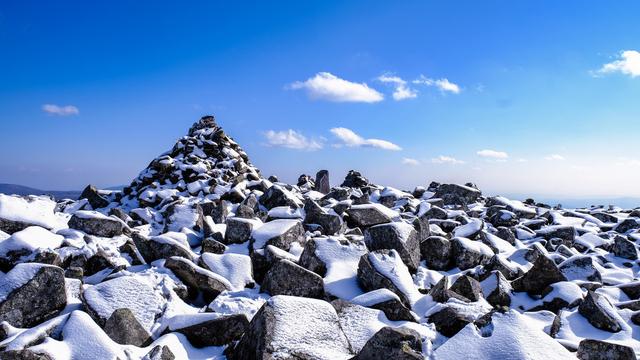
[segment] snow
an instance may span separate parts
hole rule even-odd
[[[434,359],[519,359],[543,359],[547,360],[566,359],[575,359],[575,356],[546,334],[530,325],[523,316],[514,311],[503,314],[497,313],[493,315],[491,336],[483,337],[480,331],[472,324],[468,325],[437,349],[434,353]]]
[[[223,254],[203,253],[201,256],[201,260],[208,269],[228,280],[231,285],[232,290],[242,290],[246,285],[255,283],[252,277],[252,265],[250,256],[239,254]]]
[[[385,288],[374,290],[363,294],[356,297],[351,300],[352,303],[363,306],[370,307],[377,304],[392,300],[400,301],[400,298],[396,294],[389,290]]]
[[[491,258],[494,254],[490,247],[486,245],[479,241],[475,241],[462,237],[456,237],[457,240],[466,248],[470,250],[484,255]]]
[[[6,274],[0,273],[0,303],[4,301],[12,292],[29,282],[37,273],[40,269],[46,266],[51,266],[37,263],[21,263],[18,264]]]
[[[375,209],[388,217],[393,220],[394,219],[398,218],[399,216],[398,212],[395,211],[381,204],[377,203],[372,203],[370,204],[359,204],[353,205],[352,204],[351,209],[357,210],[370,209]]]
[[[314,238],[316,246],[316,256],[326,264],[327,272],[324,278],[324,287],[327,292],[337,297],[344,299],[350,299],[363,293],[357,282],[357,275],[358,263],[362,255],[368,252],[364,242],[351,243],[345,239],[341,239],[334,237],[328,237],[326,238]]]
[[[246,289],[241,291],[227,291],[223,292],[219,295],[209,304],[209,308],[217,313],[226,315],[237,314],[244,314],[250,321],[255,314],[269,298],[269,295],[259,292],[259,289]]]
[[[285,233],[296,225],[300,224],[300,220],[284,219],[278,219],[268,222],[261,226],[256,227],[255,224],[252,232],[253,244],[253,249],[259,249],[263,248],[269,240]]]
[[[612,243],[613,241],[603,238],[595,234],[591,233],[585,233],[575,239],[575,242],[587,248],[588,249],[592,249],[601,246],[605,244]]]
[[[63,236],[55,234],[39,226],[29,226],[23,230],[13,233],[8,239],[0,240],[0,256],[5,255],[11,251],[24,249],[31,252],[37,249],[55,249],[61,246],[64,240]]]
[[[168,330],[173,331],[191,326],[220,318],[223,315],[216,313],[198,313],[196,314],[181,314],[171,317],[168,322]]]
[[[94,286],[88,286],[84,291],[84,296],[86,301],[95,312],[103,319],[108,319],[115,310],[122,308],[127,308],[131,310],[144,329],[150,332],[154,324],[156,317],[161,314],[166,301],[158,293],[149,283],[142,278],[134,276],[124,276],[103,282]]]
[[[310,358],[321,360],[329,360],[348,359],[352,357],[347,339],[342,333],[335,309],[327,302],[315,299],[278,295],[267,300],[274,313],[274,322],[270,348],[274,350],[272,354],[274,359],[290,357],[294,354],[305,354]]]
[[[67,219],[65,215],[54,212],[57,203],[46,196],[33,196],[23,197],[15,195],[10,195],[0,194],[0,218],[13,221],[17,221],[39,226],[51,230],[66,228]]]
[[[370,261],[373,267],[384,276],[390,280],[407,298],[413,305],[422,295],[415,287],[408,269],[401,259],[396,250],[389,250],[388,254],[373,252],[368,255]]]
[[[454,230],[454,237],[462,237],[467,238],[474,234],[479,232],[484,226],[484,222],[479,219],[471,218],[467,224],[459,226]]]
[[[278,206],[280,207],[275,207],[269,210],[268,214],[269,218],[276,219],[303,219],[305,215],[304,214],[304,209],[300,208],[293,209],[288,206]]]

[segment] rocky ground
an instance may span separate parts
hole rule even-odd
[[[86,187],[79,200],[55,201],[47,197],[0,195],[0,359],[405,359],[635,359],[640,352],[640,287],[637,243],[640,239],[640,210],[600,207],[568,210],[526,200],[522,202],[500,197],[486,197],[472,184],[432,184],[406,191],[373,184],[355,170],[348,173],[340,186],[331,188],[326,170],[314,176],[301,175],[296,185],[283,184],[274,177],[264,178],[245,153],[210,117],[203,117],[168,151],[155,159],[121,193]]]

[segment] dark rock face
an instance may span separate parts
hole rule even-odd
[[[168,346],[164,346],[156,345],[148,354],[143,357],[143,360],[174,360],[175,356],[171,351]]]
[[[93,209],[103,208],[109,205],[109,201],[104,197],[100,195],[96,187],[92,185],[88,185],[82,192],[79,199],[87,199],[89,203]]]
[[[346,176],[342,184],[341,185],[342,187],[359,188],[365,187],[365,186],[369,185],[369,181],[363,176],[358,172],[353,170],[350,170]]]
[[[449,280],[447,276],[443,276],[441,280],[429,290],[428,294],[432,297],[435,302],[445,303],[451,298],[466,302],[470,302],[470,300],[456,292],[450,290],[449,285]]]
[[[362,349],[352,360],[384,360],[389,359],[412,360],[423,359],[422,350],[422,343],[420,339],[420,335],[414,330],[403,328],[398,328],[384,327],[377,332],[372,338],[370,338]]]
[[[103,237],[112,237],[122,235],[126,227],[126,225],[119,219],[115,217],[85,217],[74,214],[69,221],[68,225],[70,228],[80,230],[88,234]]]
[[[146,346],[152,342],[152,339],[150,335],[136,319],[132,311],[127,308],[122,308],[114,311],[105,323],[103,329],[108,336],[117,343],[125,345],[132,345],[141,347]]]
[[[403,261],[410,271],[415,272],[419,266],[420,256],[420,247],[418,234],[411,225],[404,223],[390,223],[373,226],[365,231],[365,242],[369,251],[388,249],[395,249],[400,255]]]
[[[326,275],[327,268],[325,263],[317,256],[316,251],[317,246],[315,239],[311,239],[305,243],[304,249],[299,259],[299,265],[323,277]]]
[[[304,297],[321,298],[324,296],[324,283],[322,277],[288,260],[280,260],[272,266],[264,278],[261,289],[267,292],[273,296],[278,295],[287,295]]]
[[[583,360],[635,360],[636,358],[633,348],[618,344],[598,340],[586,339],[580,342],[577,353],[578,359]]]
[[[490,290],[489,294],[484,294],[488,303],[495,307],[509,307],[511,304],[511,286],[505,277],[498,271],[494,271],[490,276],[495,276],[495,289]]]
[[[64,272],[61,268],[50,266],[43,266],[28,282],[9,293],[4,300],[0,301],[0,321],[6,321],[13,326],[23,328],[32,327],[52,318],[56,316],[67,304],[64,276]],[[13,272],[21,270],[14,268]]]
[[[224,253],[224,252],[227,248],[227,246],[220,242],[212,238],[205,238],[202,242],[201,247],[202,245],[202,253],[209,252],[209,253],[220,254]]]
[[[633,282],[633,283],[621,285],[620,288],[629,298],[633,300],[640,299],[640,282]]]
[[[222,291],[231,290],[228,282],[221,281],[221,277],[214,276],[215,274],[208,272],[204,269],[199,267],[190,261],[186,259],[178,257],[171,257],[166,260],[165,267],[169,269],[184,283],[188,286],[201,291],[207,299],[213,299],[219,295]]]
[[[226,219],[226,225],[227,225],[224,239],[226,244],[240,243],[244,243],[250,239],[253,228],[253,222],[247,220],[242,218],[232,217]]]
[[[442,184],[438,186],[434,197],[443,199],[445,205],[465,205],[470,204],[474,202],[481,196],[481,192],[477,189],[472,187],[462,185],[454,184]]]
[[[540,255],[536,259],[532,268],[521,277],[515,280],[512,284],[514,291],[525,291],[530,294],[535,295],[540,295],[546,287],[554,283],[567,280],[565,276],[561,272],[553,261],[544,255]]]
[[[358,206],[349,208],[346,212],[349,217],[349,222],[353,224],[354,226],[363,228],[372,226],[391,222],[391,219],[384,213],[379,209],[373,206]]]
[[[144,258],[145,262],[150,263],[156,260],[169,258],[175,256],[189,259],[193,259],[192,253],[184,247],[176,245],[176,244],[161,242],[146,237],[138,233],[134,232],[132,235],[132,240],[143,258]]]
[[[319,192],[324,194],[328,194],[330,191],[329,173],[328,170],[321,170],[317,172],[315,180],[315,190]]]
[[[389,300],[370,305],[371,308],[383,311],[389,320],[394,321],[416,321],[416,316],[412,313],[410,309],[405,306],[402,302],[397,299]]]
[[[369,258],[370,254],[365,254],[360,259],[358,267],[357,279],[361,288],[366,291],[371,291],[383,288],[390,290],[399,296],[404,305],[408,307],[410,306],[409,300],[405,294],[400,291],[393,282],[375,269]],[[389,254],[389,251],[384,250],[373,251],[380,254]]]
[[[630,230],[634,230],[640,228],[640,220],[633,218],[627,218],[617,225],[614,229],[615,231],[619,233],[624,234],[630,231]]]
[[[233,315],[224,315],[211,320],[206,321],[183,328],[173,329],[185,335],[190,343],[196,347],[219,346],[225,345],[239,339],[249,327],[249,322],[244,314],[235,314]]]
[[[630,260],[638,260],[638,254],[636,245],[632,242],[626,239],[621,236],[615,236],[614,243],[611,250],[616,256],[624,258]]]
[[[288,206],[294,208],[300,207],[300,202],[296,199],[291,196],[282,186],[278,185],[272,185],[260,198],[260,203],[264,205],[267,209],[271,209],[275,207],[282,206]]]
[[[426,264],[429,269],[446,271],[453,267],[452,260],[452,248],[449,240],[440,236],[431,236],[420,243],[420,247],[421,259],[426,261]]]
[[[472,247],[467,246],[464,240],[460,238],[455,238],[451,240],[452,255],[454,264],[460,269],[463,270],[469,269],[479,265],[488,263],[493,255],[486,254],[479,251]]]
[[[593,258],[586,256],[580,256],[576,257],[573,257],[565,261],[560,265],[559,269],[568,280],[578,280],[589,281],[602,282],[602,278],[600,273],[593,264]]]
[[[0,219],[0,231],[2,231],[10,235],[16,232],[21,231],[27,228],[28,227],[34,225],[29,223],[20,221],[1,218]]]
[[[51,357],[45,354],[36,353],[27,349],[22,350],[12,350],[0,352],[0,360],[51,360]]]
[[[305,236],[305,231],[301,221],[297,220],[277,219],[279,220],[274,220],[263,226],[267,227],[273,225],[277,226],[280,224],[288,224],[286,230],[268,239],[262,244],[257,245],[255,239],[251,239],[250,248],[255,250],[256,249],[265,247],[271,245],[286,251],[289,250],[293,242],[304,242]]]
[[[323,234],[330,235],[334,234],[340,231],[342,227],[342,220],[340,216],[336,214],[330,213],[321,207],[314,201],[309,199],[305,203],[304,207],[306,215],[304,220],[304,224],[316,224],[320,226]]]
[[[433,314],[429,317],[428,321],[434,324],[438,332],[439,332],[445,336],[451,337],[458,333],[463,328],[470,323],[464,316],[456,312],[456,310],[450,307],[445,307],[445,308]]]
[[[584,316],[593,326],[599,329],[615,333],[621,330],[621,326],[616,319],[611,314],[615,313],[616,311],[606,298],[590,290],[578,309],[580,314]]]
[[[479,300],[482,296],[482,289],[480,283],[476,280],[466,275],[463,275],[456,280],[451,287],[450,290],[474,302]]]

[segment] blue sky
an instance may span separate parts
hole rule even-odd
[[[275,174],[291,183],[301,174],[329,168],[333,183],[338,183],[349,169],[358,169],[375,182],[409,189],[435,181],[475,182],[488,193],[558,196],[640,196],[640,28],[637,24],[640,3],[629,1],[513,1],[388,2],[376,1],[251,3],[195,2],[188,8],[173,2],[59,2],[5,1],[0,7],[0,181],[52,189],[78,189],[90,182],[102,187],[128,183],[153,158],[170,147],[200,115],[211,114],[241,144],[265,175]]]

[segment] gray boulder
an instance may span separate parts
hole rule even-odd
[[[453,262],[459,269],[464,270],[488,263],[494,254],[491,248],[479,241],[475,241],[463,238],[455,238],[451,240],[452,254]]]
[[[426,261],[426,265],[429,269],[445,271],[449,270],[453,267],[451,242],[446,238],[439,236],[431,236],[420,243],[420,247],[421,259]]]
[[[329,173],[328,170],[321,170],[317,172],[315,180],[315,190],[319,192],[324,194],[328,194],[330,191]]]
[[[275,263],[267,273],[262,284],[261,290],[267,292],[273,296],[278,295],[286,295],[316,298],[322,298],[324,295],[324,286],[323,279],[319,275],[300,266],[286,259]]]
[[[355,360],[384,360],[388,359],[409,360],[415,360],[424,359],[422,352],[422,342],[419,334],[414,330],[406,328],[400,328],[384,327],[370,338],[360,352],[352,359]]]
[[[366,230],[364,236],[367,247],[370,251],[388,249],[395,249],[400,255],[403,261],[411,272],[415,272],[419,266],[420,258],[420,248],[419,237],[417,232],[412,225],[402,222],[392,222],[373,226]]]
[[[169,269],[184,283],[193,289],[196,289],[202,292],[206,300],[212,300],[220,294],[221,292],[232,289],[231,284],[224,278],[210,271],[200,267],[188,260],[180,257],[170,257],[165,262],[165,267]]]
[[[222,346],[239,339],[249,327],[249,322],[244,314],[234,314],[230,315],[223,315],[182,328],[171,328],[170,330],[184,334],[192,345],[199,348],[210,346]]]
[[[106,321],[103,329],[108,336],[117,343],[124,345],[132,345],[140,347],[149,345],[152,341],[151,335],[147,332],[137,320],[131,310],[127,308],[121,308],[114,311]]]
[[[442,199],[446,205],[465,205],[473,203],[481,196],[481,191],[473,187],[464,185],[452,184],[441,184],[437,189],[435,193],[434,197]]]
[[[115,216],[110,216],[108,217],[100,213],[87,211],[77,211],[71,218],[67,224],[70,228],[79,230],[91,235],[102,237],[112,237],[120,235],[128,228],[124,222]]]
[[[96,187],[92,185],[88,185],[82,192],[78,199],[87,199],[89,203],[93,209],[103,208],[109,205],[109,201],[103,196],[99,192]]]
[[[536,259],[532,268],[523,275],[512,282],[513,289],[518,292],[524,291],[532,295],[541,295],[547,286],[560,281],[566,281],[567,279],[552,260],[545,256],[540,254]]]
[[[621,236],[615,236],[614,243],[611,250],[616,256],[624,258],[630,260],[638,260],[638,253],[636,245],[632,242],[628,240]]]
[[[137,249],[145,261],[145,262],[150,263],[156,260],[169,258],[175,256],[181,257],[192,260],[195,257],[188,247],[184,244],[178,243],[177,241],[165,240],[161,237],[147,238],[147,237],[136,232],[132,233],[132,239]]]
[[[579,313],[585,317],[593,326],[599,329],[610,332],[619,332],[622,328],[617,319],[612,315],[617,313],[617,311],[605,296],[599,294],[592,291],[588,291],[587,295],[578,308]]]
[[[636,356],[633,348],[623,345],[599,340],[585,339],[579,343],[577,354],[578,359],[583,360],[636,360]]]
[[[391,222],[391,218],[380,208],[375,204],[366,204],[362,205],[354,205],[345,211],[349,218],[349,223],[353,225],[352,227],[359,227],[363,228],[385,223]]]
[[[254,227],[255,221],[248,219],[237,217],[230,217],[226,219],[226,229],[224,239],[225,244],[242,243],[248,241],[251,237],[252,232]]]

